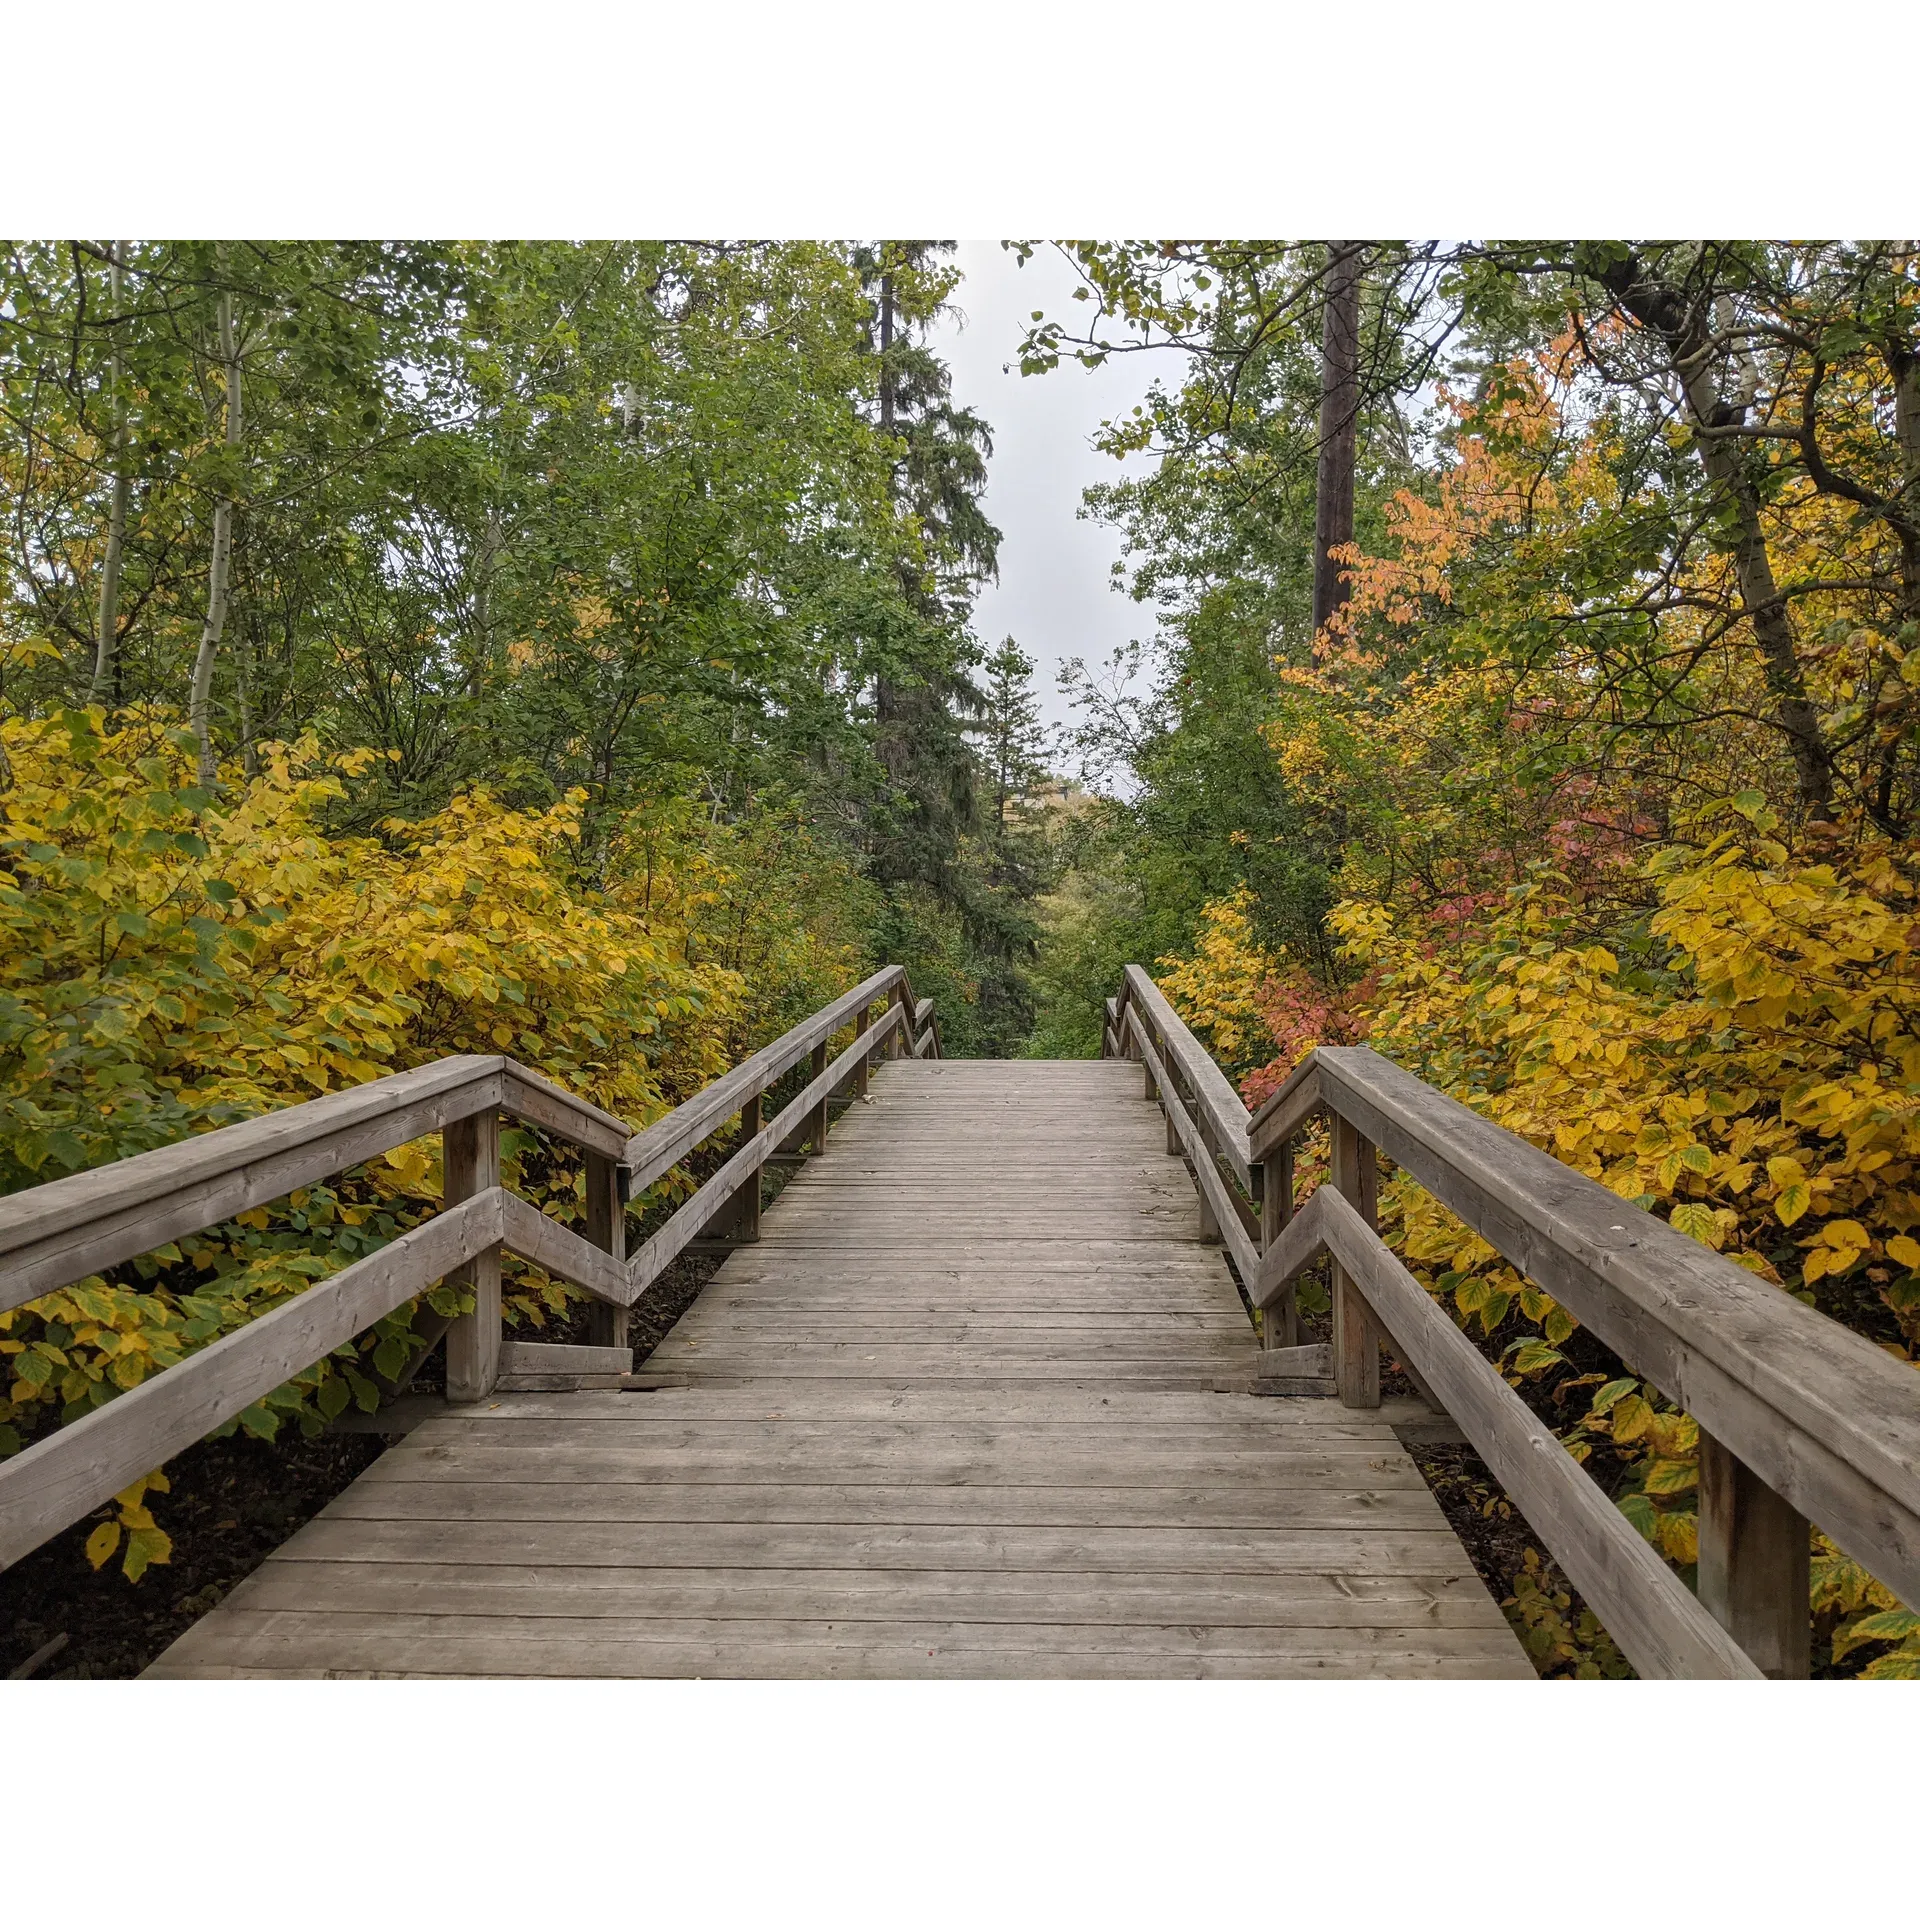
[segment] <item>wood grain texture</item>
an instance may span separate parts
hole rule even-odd
[[[1759,1668],[1682,1584],[1606,1495],[1383,1244],[1341,1191],[1330,1185],[1319,1190],[1297,1219],[1317,1234],[1354,1287],[1439,1393],[1448,1410],[1643,1678],[1763,1678]]]
[[[13,1562],[282,1383],[500,1240],[500,1194],[483,1191],[140,1385],[0,1465],[0,1567]]]
[[[1324,1099],[1661,1391],[1677,1400],[1793,1509],[1810,1519],[1910,1604],[1920,1603],[1920,1374],[1834,1321],[1674,1229],[1365,1048],[1319,1048],[1314,1056]]]
[[[1249,1391],[1260,1351],[1220,1251],[1202,1244],[1199,1200],[1127,1064],[944,1061],[889,1059],[761,1221],[634,1379],[658,1392],[509,1393],[426,1420],[160,1659],[156,1675],[374,1674],[857,1676],[1527,1676],[1532,1671],[1385,1418],[1326,1399],[1260,1399]],[[1212,1167],[1193,1115],[1178,1108],[1203,1167]]]

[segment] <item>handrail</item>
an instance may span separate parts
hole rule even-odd
[[[1601,1339],[1897,1592],[1920,1593],[1920,1374],[1852,1332],[1365,1048],[1321,1048],[1317,1056],[1323,1098]]]
[[[1228,1159],[1240,1179],[1251,1187],[1253,1176],[1248,1150],[1246,1109],[1228,1079],[1198,1039],[1189,1030],[1142,967],[1128,965],[1119,1000],[1120,1009],[1137,1008],[1164,1058],[1175,1065],[1194,1101],[1196,1117],[1214,1152]]]
[[[656,1122],[627,1140],[622,1159],[634,1188],[642,1188],[650,1184],[841,1027],[861,1009],[895,990],[904,990],[905,970],[897,965],[884,968],[753,1055]]]
[[[932,1002],[915,1000],[900,966],[879,971],[642,1132],[503,1056],[456,1056],[0,1198],[0,1311],[19,1305],[436,1130],[448,1134],[448,1200],[440,1214],[0,1464],[0,1568],[7,1565],[405,1303],[457,1272],[476,1279],[476,1316],[491,1313],[493,1325],[468,1335],[471,1398],[499,1387],[498,1254],[510,1251],[623,1313],[727,1202],[752,1201],[750,1221],[758,1222],[760,1170],[781,1143],[809,1122],[816,1148],[824,1144],[827,1101],[881,1056],[939,1049]],[[572,1231],[497,1184],[497,1151],[474,1153],[504,1113],[527,1120],[587,1150],[590,1237]],[[628,1259],[624,1252],[625,1181],[612,1177],[638,1168],[648,1186],[725,1123],[744,1112],[752,1134]],[[815,1068],[811,1080],[766,1125],[759,1125],[761,1093],[807,1055]],[[473,1193],[456,1193],[456,1138],[488,1175]],[[828,1063],[829,1042],[851,1022],[854,1040]],[[869,1024],[873,1003],[893,1003]]]
[[[1765,1675],[1687,1589],[1544,1424],[1512,1393],[1441,1307],[1379,1240],[1337,1188],[1322,1185],[1294,1218],[1261,1267],[1256,1304],[1263,1303],[1325,1253],[1332,1253],[1401,1346],[1416,1355],[1423,1379],[1436,1383],[1451,1414],[1643,1677],[1761,1679]]]
[[[1336,1132],[1336,1181],[1353,1219],[1335,1253],[1335,1369],[1349,1404],[1378,1404],[1377,1338],[1384,1336],[1463,1425],[1482,1418],[1483,1453],[1512,1461],[1525,1405],[1502,1384],[1505,1439],[1484,1432],[1484,1395],[1465,1389],[1454,1349],[1408,1318],[1404,1293],[1379,1261],[1405,1273],[1372,1235],[1370,1207],[1356,1204],[1381,1151],[1608,1344],[1626,1365],[1692,1414],[1703,1430],[1700,1596],[1768,1672],[1805,1670],[1807,1521],[1811,1521],[1910,1605],[1920,1601],[1920,1373],[1363,1046],[1316,1048],[1240,1128],[1240,1154],[1218,1138],[1228,1123],[1193,1055],[1201,1046],[1138,968],[1130,968],[1103,1028],[1104,1053],[1137,1052],[1190,1161],[1209,1224],[1218,1227],[1255,1304],[1265,1311],[1290,1298],[1288,1265],[1300,1245],[1291,1197],[1291,1140],[1318,1115],[1331,1116]],[[1205,1139],[1262,1205],[1261,1252],[1228,1219],[1234,1202]],[[1594,1576],[1588,1599],[1612,1631],[1621,1603]],[[1556,1552],[1552,1519],[1542,1524],[1510,1483],[1509,1490]],[[1172,1068],[1177,1065],[1197,1108],[1188,1115]],[[1665,1670],[1641,1640],[1641,1671]],[[1637,1630],[1624,1619],[1615,1636],[1625,1648]],[[1443,1379],[1426,1373],[1439,1351]]]
[[[1155,1083],[1167,1118],[1180,1140],[1205,1204],[1209,1230],[1222,1236],[1237,1269],[1246,1277],[1255,1271],[1259,1257],[1236,1212],[1210,1152],[1206,1150],[1200,1125],[1188,1112],[1175,1091],[1171,1070],[1152,1046],[1136,1003],[1125,1008],[1125,1028],[1137,1047],[1144,1066]]]

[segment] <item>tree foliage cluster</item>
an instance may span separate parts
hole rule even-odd
[[[1169,994],[1257,1100],[1313,1044],[1362,1036],[1427,1079],[1911,1363],[1920,1362],[1920,860],[1920,254],[1893,243],[1523,243],[1366,247],[1356,538],[1341,554],[1349,599],[1318,631],[1309,612],[1318,325],[1328,248],[1310,243],[1079,246],[1087,318],[1036,323],[1028,363],[1156,348],[1185,365],[1112,440],[1161,450],[1157,471],[1098,500],[1131,543],[1134,590],[1160,613],[1159,655],[1082,677],[1083,750],[1126,775],[1048,912],[1083,953],[1158,954]],[[1687,1578],[1693,1557],[1697,1430],[1419,1189],[1397,1177],[1382,1197],[1389,1237]],[[1920,1676],[1920,1623],[1843,1554],[1818,1541],[1813,1594],[1824,1671]],[[1537,1574],[1511,1605],[1543,1667],[1590,1674],[1615,1663]],[[1089,992],[1052,975],[1042,1020],[1063,1029]]]

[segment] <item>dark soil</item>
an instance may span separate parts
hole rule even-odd
[[[327,1432],[308,1440],[289,1428],[272,1445],[243,1435],[201,1442],[166,1464],[172,1492],[150,1496],[155,1517],[174,1541],[170,1564],[149,1566],[137,1583],[129,1582],[113,1562],[97,1573],[86,1561],[82,1545],[109,1508],[76,1523],[0,1575],[0,1674],[10,1674],[50,1640],[65,1633],[68,1644],[38,1669],[39,1678],[121,1678],[136,1675],[379,1456],[391,1442],[375,1434]]]

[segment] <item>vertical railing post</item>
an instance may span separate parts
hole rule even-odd
[[[617,1160],[588,1150],[585,1169],[586,1237],[591,1244],[617,1260],[624,1260],[625,1207],[622,1197],[623,1168]],[[597,1345],[623,1347],[630,1345],[629,1308],[615,1303],[595,1300],[588,1315],[590,1341]]]
[[[857,1095],[866,1095],[869,1091],[869,1060],[862,1043],[870,1028],[871,1016],[870,1007],[862,1006],[855,1017],[855,1046],[860,1049],[860,1062],[855,1071],[852,1080],[852,1091]]]
[[[1700,1600],[1769,1678],[1808,1678],[1811,1652],[1810,1529],[1807,1521],[1730,1450],[1703,1430],[1699,1442],[1697,1594]]]
[[[1193,1172],[1199,1211],[1199,1230],[1201,1242],[1208,1244],[1220,1244],[1224,1236],[1207,1191],[1201,1181],[1196,1167]],[[1200,1131],[1200,1149],[1218,1165],[1203,1127]]]
[[[810,1118],[810,1137],[813,1150],[816,1154],[823,1153],[826,1146],[830,1120],[827,1101],[823,1097]],[[826,1071],[828,1046],[824,1039],[812,1052],[810,1058],[810,1083],[817,1084],[823,1079]]]
[[[1279,1238],[1293,1214],[1294,1175],[1292,1142],[1288,1140],[1255,1167],[1260,1183],[1260,1250],[1263,1256]],[[1262,1311],[1262,1345],[1269,1351],[1299,1345],[1300,1335],[1296,1285],[1288,1285]]]
[[[501,1255],[496,1245],[455,1269],[447,1279],[457,1286],[472,1288],[474,1311],[457,1316],[448,1327],[445,1349],[448,1402],[465,1404],[483,1400],[494,1391],[499,1375],[501,1340]],[[491,1110],[449,1123],[443,1131],[443,1199],[449,1207],[499,1185],[499,1115]]]
[[[1380,1361],[1381,1331],[1359,1288],[1335,1262],[1333,1298],[1333,1339],[1335,1376],[1340,1402],[1351,1407],[1378,1407],[1381,1398]],[[1377,1157],[1373,1144],[1339,1113],[1332,1116],[1332,1181],[1370,1230],[1377,1227]]]
[[[743,1184],[734,1203],[732,1219],[732,1236],[744,1243],[755,1243],[760,1237],[763,1207],[763,1168],[756,1168]],[[761,1132],[763,1124],[763,1095],[756,1093],[742,1109],[739,1147],[745,1147]]]

